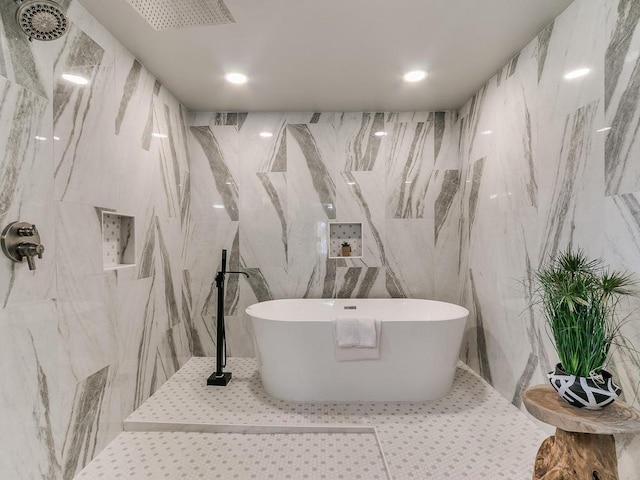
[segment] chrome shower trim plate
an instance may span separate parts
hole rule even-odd
[[[68,21],[65,14],[57,3],[50,0],[27,0],[18,2],[19,7],[16,13],[16,21],[25,34],[28,36],[30,41],[34,39],[38,40],[47,41],[55,40],[63,36],[68,31]]]

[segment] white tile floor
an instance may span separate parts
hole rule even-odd
[[[258,479],[349,479],[388,480],[374,433],[338,434],[317,433],[297,434],[253,434],[162,432],[124,432],[77,476],[77,480],[108,480],[120,478],[150,479]]]
[[[124,422],[125,432],[89,465],[78,478],[240,478],[292,478],[296,479],[377,478],[386,459],[392,480],[413,479],[490,479],[529,480],[537,449],[546,435],[490,386],[464,365],[458,367],[453,390],[442,400],[422,403],[385,402],[294,404],[273,399],[262,390],[255,359],[230,358],[227,370],[233,372],[233,381],[226,387],[208,387],[205,380],[215,368],[211,358],[193,358]],[[170,476],[147,475],[156,463],[147,461],[153,454],[147,445],[152,441],[163,447],[155,450],[155,456],[163,458],[163,464],[180,465],[179,475],[172,471]],[[259,470],[266,466],[255,454],[256,442],[266,442],[269,451],[284,451],[285,456],[271,458],[267,471]],[[333,458],[338,453],[350,456],[341,460],[351,471],[329,471],[337,466]],[[142,436],[135,458],[130,457],[136,434]],[[309,448],[310,443],[326,442],[328,449]],[[192,435],[187,447],[178,445],[185,435]],[[382,451],[372,450],[377,435]],[[215,477],[231,467],[227,476]],[[283,435],[268,432],[291,432]],[[317,470],[307,469],[312,463]]]

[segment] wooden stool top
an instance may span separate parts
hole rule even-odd
[[[549,385],[537,385],[526,390],[523,395],[523,401],[529,413],[537,419],[566,431],[582,433],[602,434],[606,435],[640,433],[640,414],[634,409],[625,403],[617,400],[603,409],[599,410],[589,410],[572,406],[560,398],[556,391]]]

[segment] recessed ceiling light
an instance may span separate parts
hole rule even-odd
[[[479,133],[482,135],[489,135],[493,133],[493,131],[491,130],[486,130]]]
[[[403,77],[404,80],[408,82],[417,82],[422,80],[427,77],[427,72],[420,70],[416,70],[418,71],[411,71],[406,73]]]
[[[273,136],[273,134],[272,132],[264,131],[259,133],[260,137],[267,138],[269,138]]]
[[[62,78],[67,81],[73,83],[80,85],[86,85],[90,82],[89,81],[88,79],[82,76],[73,74],[66,73],[62,74]]]
[[[598,129],[597,132],[604,132],[608,131],[612,129],[612,127],[603,127],[605,128]]]
[[[382,137],[387,135],[387,132],[383,131],[378,131],[373,134],[378,137]]]
[[[590,68],[581,68],[569,72],[564,75],[564,78],[568,80],[579,78],[588,74],[591,70]]]
[[[233,72],[232,73],[228,73],[225,75],[225,79],[229,82],[235,84],[243,84],[247,82],[248,80],[247,76],[241,73]]]
[[[162,138],[160,139],[168,138],[168,135],[163,133],[156,132],[152,132],[151,135],[156,138]]]

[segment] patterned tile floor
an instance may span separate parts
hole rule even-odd
[[[108,480],[120,478],[137,479],[240,479],[278,479],[345,479],[388,480],[375,435],[371,433],[246,434],[179,432],[125,432],[119,436],[77,476],[76,480]]]
[[[252,446],[261,433],[286,432],[291,436],[270,434],[271,442],[288,442],[289,464],[273,478],[324,478],[341,478],[323,468],[302,475],[293,471],[303,467],[306,454],[311,453],[322,458],[337,451],[359,456],[362,448],[354,446],[355,439],[378,437],[382,450],[383,460],[366,460],[365,464],[378,473],[377,465],[386,460],[392,480],[415,479],[490,479],[529,480],[537,448],[546,436],[543,432],[471,370],[461,363],[457,370],[453,389],[445,398],[433,402],[289,403],[271,398],[262,389],[255,359],[230,358],[227,370],[233,372],[233,381],[226,387],[207,387],[205,380],[215,368],[211,358],[193,358],[124,422],[125,432],[85,469],[91,476],[77,478],[96,478],[96,464],[101,464],[104,472],[111,472],[104,478],[118,478],[104,455],[122,458],[124,446],[131,444],[128,435],[164,435],[166,455],[175,455],[192,473],[179,478],[199,478],[193,469],[202,463],[186,461],[176,444],[180,435],[198,432],[198,442],[214,442],[203,458],[216,462],[217,442],[227,441],[226,454],[219,460],[242,459],[241,476],[224,478],[270,478],[266,476],[252,477],[260,466],[258,461],[255,466],[243,455],[242,450],[253,451]],[[346,444],[320,452],[316,449],[305,453],[308,432],[316,432]],[[371,472],[365,474],[352,463],[353,471],[343,478],[375,478]],[[157,478],[140,476],[120,469],[121,478]],[[273,460],[278,467],[282,466],[278,460]],[[145,441],[140,448],[146,452]],[[325,466],[336,463],[328,460]]]

